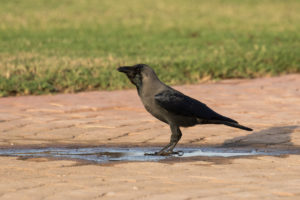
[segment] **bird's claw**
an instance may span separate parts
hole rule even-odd
[[[167,156],[174,155],[183,156],[184,154],[184,152],[182,151],[174,152],[176,151],[163,151],[161,152],[150,153],[146,153],[143,155],[156,156]]]
[[[176,151],[178,152],[174,152],[172,153],[179,156],[183,156],[184,154],[184,152],[182,151]]]

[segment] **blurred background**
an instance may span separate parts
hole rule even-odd
[[[108,90],[132,87],[124,75],[117,73],[116,68],[121,65],[131,65],[139,63],[145,63],[153,67],[161,79],[169,84],[199,83],[204,81],[231,78],[250,78],[300,72],[300,0],[294,0],[183,0],[68,0],[0,0],[0,96],[39,94],[55,93],[60,92],[64,93],[94,90]]]

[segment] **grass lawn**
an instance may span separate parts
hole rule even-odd
[[[300,72],[300,0],[294,0],[154,0],[28,0],[24,1],[16,0],[0,0],[0,96],[39,94],[62,92],[74,92],[99,89],[118,89],[132,87],[124,75],[117,72],[116,68],[121,65],[132,65],[138,63],[145,63],[155,68],[160,78],[169,84],[197,83],[205,80],[231,78],[248,78]]]

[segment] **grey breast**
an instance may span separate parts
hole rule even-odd
[[[168,115],[167,111],[162,108],[157,104],[155,102],[154,96],[149,96],[147,97],[141,98],[142,101],[146,110],[152,115],[158,119],[166,123],[169,121],[167,115]]]

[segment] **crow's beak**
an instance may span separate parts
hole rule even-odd
[[[122,66],[124,67],[119,67],[117,70],[120,72],[126,73],[126,74],[131,72],[134,71],[134,67]]]

